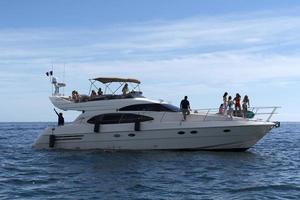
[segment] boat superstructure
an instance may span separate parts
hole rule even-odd
[[[251,147],[255,144],[268,132],[279,124],[269,121],[278,107],[253,108],[253,112],[257,117],[261,113],[268,115],[266,120],[255,118],[252,119],[240,117],[235,117],[231,118],[226,115],[216,113],[216,109],[194,110],[184,122],[180,109],[166,102],[153,100],[144,97],[139,87],[140,81],[136,79],[100,77],[98,78],[90,79],[92,87],[98,88],[95,83],[99,82],[105,85],[105,93],[92,96],[88,95],[81,95],[77,98],[63,96],[58,93],[54,94],[50,97],[51,102],[58,108],[62,110],[76,110],[82,113],[72,122],[63,126],[49,127],[41,134],[33,145],[34,148],[43,149],[93,149],[116,150],[142,150],[165,149],[190,149],[213,150],[234,150],[243,151]],[[126,85],[130,85],[132,89],[120,94],[117,92]],[[117,84],[116,90],[108,89],[113,84]],[[268,112],[260,110],[271,110]]]

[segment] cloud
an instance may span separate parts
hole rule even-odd
[[[238,54],[234,55],[226,53],[224,54],[214,54],[205,56],[201,55],[197,56],[188,56],[181,58],[153,61],[117,61],[93,63],[77,64],[72,65],[74,74],[84,72],[89,75],[98,74],[108,75],[117,74],[125,76],[139,76],[146,79],[158,79],[164,82],[169,81],[180,80],[180,82],[201,82],[207,84],[236,83],[246,83],[258,81],[269,80],[279,78],[295,78],[300,77],[300,69],[298,65],[300,62],[300,58],[296,57],[276,55],[268,56],[252,55]]]
[[[62,69],[64,62],[66,66],[66,79],[68,83],[68,91],[78,87],[80,91],[88,90],[86,79],[98,76],[110,76],[133,77],[141,79],[145,83],[144,92],[156,98],[163,96],[175,101],[185,93],[190,94],[192,99],[201,98],[197,93],[211,95],[200,102],[206,105],[212,103],[217,106],[216,94],[221,93],[225,90],[237,91],[244,90],[252,91],[255,95],[255,89],[274,88],[289,90],[291,86],[299,84],[300,70],[300,16],[288,11],[278,15],[277,11],[261,13],[249,13],[241,15],[230,15],[215,17],[209,17],[197,16],[181,20],[148,22],[136,24],[129,24],[102,28],[75,28],[66,30],[61,28],[21,29],[0,29],[0,76],[2,92],[1,97],[21,88],[21,94],[44,94],[50,88],[44,89],[48,82],[44,76],[44,72],[50,69],[53,63],[57,75],[62,79]],[[165,87],[172,91],[166,94]],[[23,81],[15,84],[15,79]],[[278,95],[274,90],[274,96]],[[300,8],[295,8],[298,12]]]
[[[220,17],[195,17],[182,20],[166,22],[153,22],[128,26],[124,26],[110,27],[105,30],[99,29],[75,29],[68,30],[51,28],[39,29],[20,29],[0,30],[0,47],[0,56],[1,60],[27,59],[32,60],[49,58],[53,58],[59,61],[80,61],[84,62],[88,61],[113,60],[114,58],[125,59],[164,59],[169,56],[177,57],[193,54],[232,52],[231,53],[239,52],[267,54],[284,49],[289,52],[289,45],[299,45],[300,39],[300,17],[295,15],[289,15],[277,16],[275,11],[264,16],[261,14],[235,15],[231,15]]]
[[[280,76],[299,75],[298,70],[294,69],[297,65],[300,47],[300,16],[286,14],[278,16],[273,12],[238,15],[230,15],[219,17],[195,17],[174,21],[150,22],[131,25],[110,27],[104,30],[98,29],[75,29],[68,30],[51,28],[37,29],[15,29],[0,30],[0,65],[5,66],[9,64],[12,69],[18,69],[21,64],[46,65],[53,63],[66,63],[80,71],[85,68],[94,71],[95,66],[101,66],[103,73],[116,73],[120,68],[130,72],[135,71],[148,71],[152,72],[163,71],[181,71],[183,65],[187,72],[208,72],[207,76],[210,80],[213,76],[222,81],[231,81],[227,78],[236,74],[241,74],[246,82],[250,77],[254,79],[269,78]],[[223,76],[218,77],[219,71],[230,66],[231,70],[223,70]],[[253,71],[258,73],[254,76],[250,76]],[[282,67],[289,68],[282,71]],[[85,67],[87,65],[92,67]]]

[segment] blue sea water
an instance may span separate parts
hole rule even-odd
[[[220,152],[198,151],[139,151],[135,152],[75,151],[49,150],[33,150],[31,145],[40,132],[52,123],[0,123],[0,199],[131,199],[273,199],[300,199],[300,123],[282,123],[280,128],[273,130],[257,144],[246,152]]]

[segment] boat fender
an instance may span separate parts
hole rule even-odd
[[[54,147],[55,143],[55,138],[56,140],[55,135],[51,134],[50,136],[49,134],[49,147],[52,148]]]
[[[140,131],[140,121],[136,121],[135,123],[134,130],[136,131]]]
[[[94,126],[94,131],[95,133],[99,133],[100,131],[100,124],[98,123],[97,122]]]
[[[276,121],[274,126],[276,127],[274,128],[279,128],[280,126],[280,122],[278,121]]]

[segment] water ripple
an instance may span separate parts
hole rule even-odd
[[[143,199],[284,199],[300,199],[300,159],[299,155],[300,123],[282,123],[280,129],[275,129],[249,151],[241,153],[226,152],[176,151],[107,152],[103,151],[63,151],[59,150],[47,151],[40,151],[31,149],[31,144],[40,132],[51,123],[0,123],[0,199]]]

